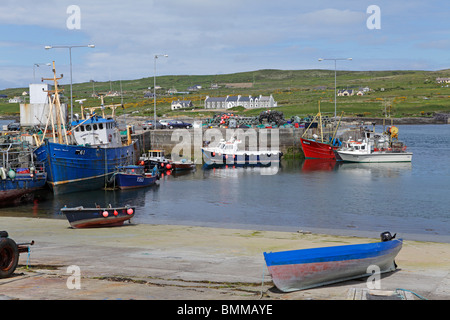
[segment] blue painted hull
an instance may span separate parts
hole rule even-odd
[[[82,191],[100,189],[104,187],[109,177],[115,172],[117,167],[137,163],[139,156],[137,141],[130,145],[114,148],[103,148],[75,145],[69,145],[53,143],[46,140],[44,144],[34,151],[38,161],[44,163],[46,171],[48,175],[48,183],[52,189],[54,194],[61,194]]]
[[[158,176],[149,175],[133,174],[121,173],[117,173],[115,177],[116,179],[116,185],[121,189],[128,189],[146,187],[155,184],[158,178]]]
[[[276,287],[283,292],[288,292],[306,289],[352,279],[369,276],[372,274],[370,266],[376,266],[381,273],[392,271],[396,269],[394,259],[402,247],[402,239],[393,239],[395,240],[374,243],[329,247],[298,250],[264,253],[266,264]]]
[[[7,205],[20,202],[26,197],[31,196],[34,191],[44,188],[47,180],[47,176],[45,172],[41,173],[27,174],[17,174],[14,179],[8,178],[4,179],[0,179],[0,201],[1,205]]]

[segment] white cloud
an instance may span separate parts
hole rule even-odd
[[[375,58],[380,55],[387,59],[395,59],[414,50],[420,51],[431,47],[448,48],[447,34],[429,39],[413,35],[420,35],[421,26],[436,21],[426,15],[428,6],[420,1],[408,2],[403,6],[386,1],[379,1],[382,17],[382,29],[376,32],[367,30],[366,25],[368,0],[364,3],[349,0],[337,3],[330,1],[312,2],[288,0],[281,1],[251,0],[152,0],[108,1],[64,0],[30,1],[3,0],[0,4],[0,27],[16,33],[2,39],[0,46],[3,61],[9,61],[9,65],[30,65],[37,61],[57,60],[57,64],[67,75],[68,63],[67,53],[62,50],[42,50],[45,44],[83,44],[94,43],[97,48],[74,50],[74,81],[142,78],[153,75],[153,54],[158,53],[169,54],[169,58],[158,62],[158,74],[207,74],[235,72],[267,68],[284,68],[317,67],[317,58],[321,56],[341,55],[354,57],[350,68],[356,69],[365,67],[357,61],[369,56]],[[67,30],[67,6],[77,4],[81,11],[81,30]],[[37,30],[30,36],[25,32],[31,28]],[[416,58],[422,58],[418,52]]]

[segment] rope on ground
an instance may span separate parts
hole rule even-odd
[[[419,299],[423,300],[427,300],[426,298],[410,290],[400,288],[396,288],[395,292],[398,293],[397,291],[404,291],[409,292],[413,294],[419,298]]]

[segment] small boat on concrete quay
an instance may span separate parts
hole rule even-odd
[[[372,275],[369,266],[376,266],[380,273],[394,271],[397,267],[394,260],[401,249],[402,245],[402,239],[397,239],[388,232],[383,232],[380,236],[382,242],[316,248],[264,253],[264,256],[269,272],[276,287],[283,292],[289,292],[311,288],[368,276]]]
[[[208,146],[202,148],[204,160],[207,165],[255,165],[268,166],[274,163],[279,163],[282,153],[280,150],[267,150],[261,151],[241,150],[238,145],[242,142],[233,137],[229,140],[221,139],[217,145],[212,147]]]
[[[407,151],[406,145],[402,142],[398,140],[398,128],[394,126],[390,126],[384,133],[377,133],[373,130],[364,129],[364,137],[356,141],[351,138],[343,143],[343,146],[336,151],[336,152],[341,160],[347,162],[412,162],[412,153]]]
[[[60,209],[62,213],[66,216],[72,228],[85,228],[108,227],[118,226],[123,225],[124,221],[129,221],[134,215],[135,211],[134,207],[127,206],[114,208],[110,206],[105,208],[98,207],[90,208],[84,208],[82,205],[77,207],[69,208],[65,207]]]

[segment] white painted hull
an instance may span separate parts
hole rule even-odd
[[[376,152],[368,154],[352,152],[341,151],[337,151],[337,152],[342,160],[348,162],[366,162],[364,163],[373,162],[412,162],[412,153],[406,152],[398,152],[400,153],[392,152]]]
[[[228,164],[233,165],[269,165],[273,163],[279,163],[282,153],[278,151],[273,152],[273,151],[256,152],[248,151],[238,151],[234,153],[219,153],[214,149],[203,148],[202,151],[204,160],[207,165],[224,165]]]

